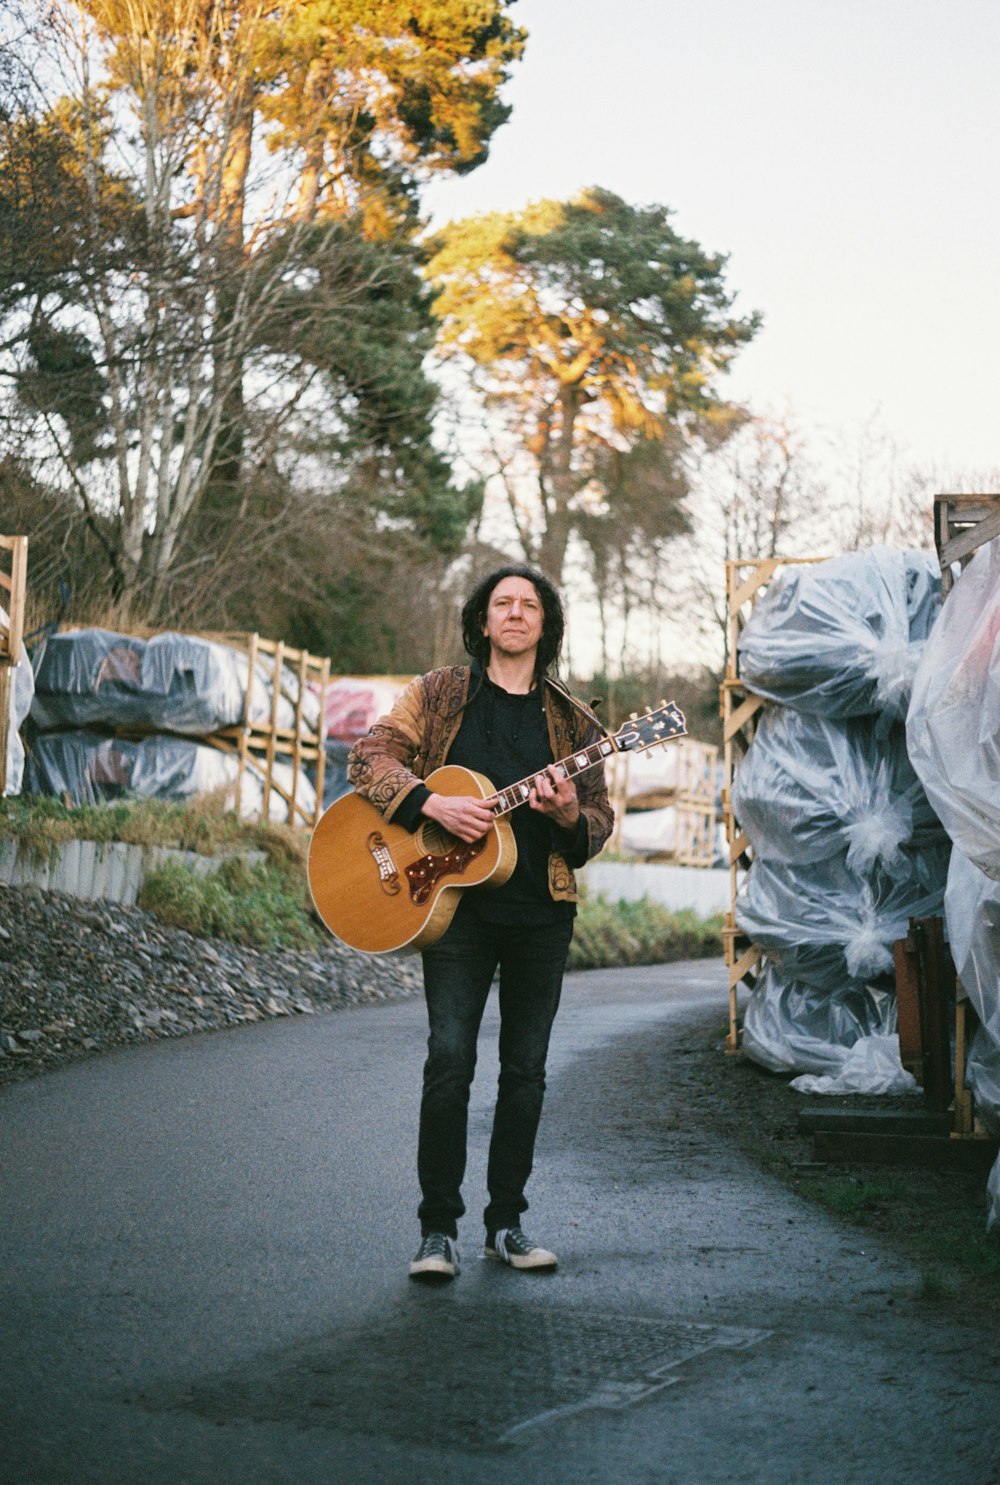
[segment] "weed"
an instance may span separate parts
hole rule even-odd
[[[955,1292],[953,1286],[947,1282],[941,1274],[932,1270],[922,1270],[916,1296],[920,1299],[933,1302],[952,1299]]]
[[[802,1192],[835,1215],[861,1220],[878,1208],[898,1200],[906,1195],[906,1186],[900,1181],[867,1181],[851,1178],[807,1178],[800,1183]]]

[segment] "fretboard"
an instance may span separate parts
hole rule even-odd
[[[566,778],[572,778],[597,765],[617,750],[610,739],[605,738],[574,754],[557,762],[554,766]],[[540,770],[528,777],[497,791],[485,801],[495,816],[499,817],[509,813],[518,806],[528,801],[538,772],[546,771]]]

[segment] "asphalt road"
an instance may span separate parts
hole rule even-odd
[[[521,1275],[482,1260],[479,1224],[494,1070],[495,1021],[485,1024],[473,1107],[462,1274],[450,1287],[425,1290],[405,1278],[416,1237],[413,1155],[425,1025],[419,1001],[266,1024],[111,1054],[0,1093],[3,1175],[0,1209],[0,1476],[5,1485],[458,1485],[500,1476],[530,1485],[710,1485],[737,1480],[742,1485],[997,1485],[1000,1480],[1000,1338],[928,1312],[907,1262],[802,1202],[684,1114],[684,1080],[661,1051],[682,1022],[725,1023],[724,970],[705,963],[571,976],[558,1022],[527,1226],[562,1257],[556,1275]]]

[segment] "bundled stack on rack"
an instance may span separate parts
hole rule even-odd
[[[348,757],[353,743],[366,734],[374,723],[390,709],[414,676],[354,676],[342,675],[331,679],[326,689],[325,710],[325,746],[326,768],[322,802],[324,808],[350,790],[347,777]]]
[[[961,989],[975,1008],[978,1024],[970,1049],[965,1073],[980,1120],[993,1135],[1000,1135],[1000,541],[983,547],[955,583],[916,673],[906,735],[913,764],[954,845],[945,898],[945,918]],[[1000,1161],[990,1175],[990,1225],[1000,1221]]]
[[[58,795],[73,804],[92,803],[124,796],[182,798],[222,790],[243,815],[312,824],[316,815],[316,790],[305,769],[317,760],[322,698],[312,686],[310,657],[243,635],[244,648],[207,637],[166,632],[146,638],[96,629],[80,629],[51,635],[35,658],[35,694],[30,716],[38,729],[29,760],[27,787],[33,793]],[[289,653],[299,662],[295,668],[284,662]]]
[[[713,867],[720,853],[716,829],[718,785],[718,747],[685,737],[670,747],[614,754],[607,762],[608,787],[617,815],[612,845],[653,861],[700,867]]]
[[[731,805],[753,848],[754,860],[736,903],[736,924],[767,956],[744,1018],[743,1048],[749,1056],[773,1069],[817,1076],[797,1086],[880,1091],[914,1085],[899,1063],[896,1039],[892,945],[907,932],[909,919],[941,913],[950,846],[907,757],[904,721],[916,666],[940,604],[938,566],[928,554],[874,548],[789,571],[774,581],[755,607],[739,641],[739,671],[744,688],[781,705],[763,708],[753,741],[735,776]]]

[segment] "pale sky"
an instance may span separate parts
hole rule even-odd
[[[1000,6],[993,0],[718,0],[708,5],[661,0],[519,0],[511,13],[529,32],[528,46],[507,93],[514,113],[495,138],[489,162],[465,179],[435,184],[424,197],[437,222],[486,210],[509,210],[541,197],[565,198],[594,183],[637,203],[669,205],[678,231],[729,257],[728,281],[739,311],[760,310],[766,322],[755,343],[740,353],[724,389],[762,411],[791,407],[805,426],[836,435],[876,415],[910,460],[954,471],[1000,469],[1000,342],[998,145],[1000,130]]]

